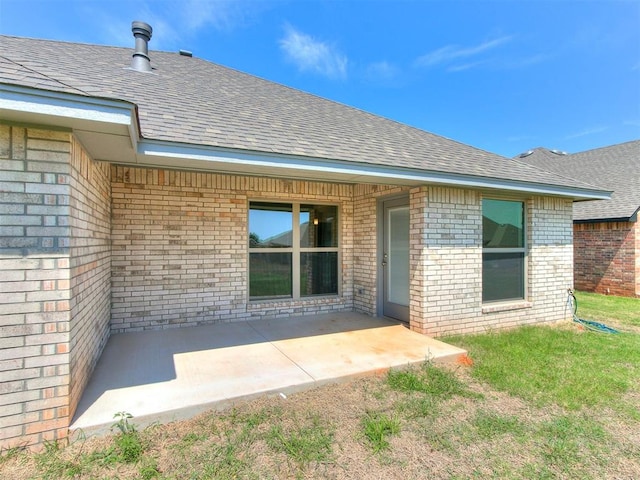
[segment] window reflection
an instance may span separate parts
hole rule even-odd
[[[249,202],[249,298],[253,300],[291,297],[298,298],[315,295],[338,295],[338,241],[337,206],[268,202]],[[294,225],[293,218],[299,219]],[[292,243],[295,235],[296,243]]]
[[[328,205],[314,205],[304,204],[300,206],[300,246],[304,248],[329,247],[337,247],[338,243],[337,234],[337,207]]]
[[[292,237],[292,227],[293,223],[292,208],[292,204],[285,204],[261,202],[251,202],[249,214],[249,236],[250,248],[284,248],[293,246]]]
[[[517,299],[523,299],[525,295],[525,260],[524,203],[519,201],[513,201],[489,199],[482,199],[483,226],[483,289],[482,296],[483,302],[506,301]]]
[[[524,212],[524,207],[522,202],[508,201],[488,199],[483,199],[482,207],[483,211],[483,246],[486,248],[518,248],[524,246],[523,224]]]

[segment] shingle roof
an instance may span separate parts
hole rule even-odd
[[[570,176],[582,181],[595,184],[603,188],[614,192],[609,200],[587,201],[574,204],[574,220],[585,221],[590,220],[627,219],[632,217],[640,207],[640,140],[609,146],[572,154],[561,155],[542,147],[533,149],[533,153],[523,158],[523,160],[549,171],[554,171],[566,176]]]
[[[200,59],[167,52],[150,51],[153,74],[128,70],[133,49],[0,36],[0,83],[127,101],[137,105],[142,138],[208,146],[408,168],[537,184],[592,189],[592,185],[546,172],[528,163],[509,159],[378,116]]]

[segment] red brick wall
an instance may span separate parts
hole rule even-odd
[[[604,222],[596,223],[574,224],[574,282],[576,290],[591,291],[604,294],[626,296],[640,296],[640,274],[638,266],[638,251],[637,244],[638,228],[636,222]]]

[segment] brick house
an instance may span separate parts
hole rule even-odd
[[[587,182],[595,183],[613,192],[610,201],[587,201],[576,203],[573,210],[574,250],[574,284],[576,289],[606,294],[635,297],[640,297],[640,230],[638,226],[638,212],[640,208],[640,140],[624,143],[568,155],[563,152],[538,147],[520,156],[533,165]]]
[[[0,219],[2,290],[0,294],[0,447],[64,437],[81,395],[110,334],[296,315],[349,311],[399,319],[418,332],[431,335],[475,331],[563,319],[567,288],[572,286],[572,201],[609,197],[606,191],[389,120],[183,54],[147,51],[150,27],[136,23],[136,50],[130,49],[0,36]]]

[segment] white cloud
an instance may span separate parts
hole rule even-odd
[[[288,24],[285,28],[285,36],[280,41],[280,46],[289,60],[293,62],[301,71],[308,71],[320,74],[329,78],[336,79],[346,78],[348,61],[347,57],[331,46],[295,29]]]
[[[261,10],[264,5],[260,2],[249,2],[245,3],[232,0],[179,0],[175,5],[183,23],[190,32],[196,32],[208,26],[212,26],[217,30],[231,30],[246,23],[247,19],[255,9]]]
[[[572,139],[591,135],[599,133],[606,131],[609,128],[605,126],[597,126],[599,127],[588,128],[576,133],[566,136],[565,139]]]
[[[512,36],[503,36],[493,40],[487,41],[475,46],[463,48],[456,45],[448,45],[420,57],[414,62],[416,66],[423,67],[428,67],[440,64],[447,63],[457,60],[476,56],[485,52],[496,48],[511,41]]]
[[[477,62],[472,62],[464,64],[456,65],[454,65],[448,68],[447,69],[448,72],[458,72],[468,70],[487,63],[486,61],[475,61]]]
[[[372,82],[382,84],[390,84],[397,80],[401,73],[400,69],[393,64],[386,61],[381,61],[372,63],[367,66],[365,74],[367,79]]]
[[[92,18],[104,33],[104,42],[121,46],[132,46],[131,21],[136,20],[144,21],[152,26],[153,32],[150,48],[156,50],[171,50],[179,48],[188,48],[189,39],[208,28],[220,31],[228,31],[244,26],[253,21],[263,11],[269,7],[268,2],[239,2],[235,0],[169,0],[163,1],[142,0],[123,4],[122,8],[116,8],[120,3],[98,7],[92,3],[84,7],[88,18]]]

